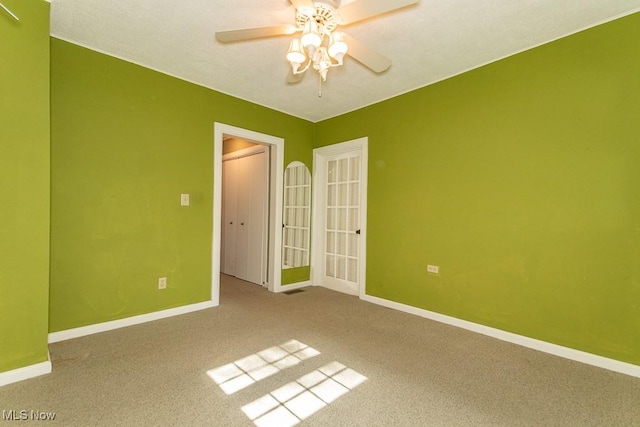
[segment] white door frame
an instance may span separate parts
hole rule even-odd
[[[312,231],[311,281],[314,286],[322,285],[321,276],[323,270],[322,265],[324,261],[323,239],[321,234],[325,228],[326,212],[324,197],[319,196],[319,191],[325,191],[326,177],[319,165],[328,157],[360,149],[361,157],[361,178],[360,189],[362,196],[361,213],[359,255],[359,263],[358,272],[359,284],[358,297],[363,298],[366,294],[366,246],[367,226],[366,222],[367,214],[367,185],[368,163],[368,137],[363,137],[358,139],[319,148],[313,150],[313,164]]]
[[[282,219],[283,184],[284,164],[284,139],[277,137],[221,123],[215,121],[214,126],[213,187],[213,210],[212,261],[212,281],[211,300],[215,307],[219,305],[220,285],[220,259],[221,229],[222,175],[223,141],[226,135],[271,147],[270,173],[271,177],[269,208],[269,230],[268,289],[273,292],[282,292],[281,282],[282,232],[281,226]]]

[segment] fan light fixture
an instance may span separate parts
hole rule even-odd
[[[345,26],[417,3],[420,0],[355,0],[339,7],[339,0],[288,0],[296,9],[296,25],[281,25],[221,31],[216,31],[216,40],[227,43],[260,38],[289,35],[301,32],[301,37],[291,40],[286,56],[291,67],[286,83],[297,83],[301,81],[305,72],[311,68],[318,72],[319,93],[321,97],[321,83],[326,80],[329,69],[343,65],[344,56],[348,52],[351,57],[376,73],[382,73],[391,66],[391,60],[347,34],[335,31],[338,26]]]
[[[306,9],[297,12],[297,26],[302,32],[302,36],[291,41],[286,57],[290,64],[294,75],[304,73],[311,67],[318,72],[322,81],[326,81],[329,68],[343,66],[343,59],[348,50],[343,34],[334,31],[338,24],[333,7],[323,3],[317,3],[314,12]]]

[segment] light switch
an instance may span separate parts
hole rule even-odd
[[[181,206],[189,206],[190,202],[190,199],[189,194],[181,194]]]

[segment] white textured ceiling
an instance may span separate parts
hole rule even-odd
[[[612,19],[640,10],[640,0],[422,0],[417,4],[342,28],[346,32],[391,59],[393,66],[383,74],[376,74],[347,56],[344,67],[331,68],[320,99],[317,94],[318,80],[311,72],[297,86],[284,83],[289,68],[285,56],[290,38],[286,36],[228,44],[217,43],[214,32],[222,30],[293,23],[294,9],[287,0],[54,0],[51,7],[51,35],[234,96],[315,122],[366,106],[435,82]],[[354,1],[343,0],[343,5]]]

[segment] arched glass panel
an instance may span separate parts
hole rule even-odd
[[[296,160],[288,165],[284,174],[284,200],[283,223],[283,268],[289,268],[309,266],[311,190],[311,175],[306,165]]]

